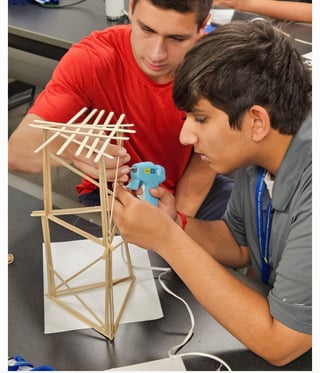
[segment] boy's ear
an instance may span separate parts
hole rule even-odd
[[[129,0],[128,16],[129,20],[131,21],[132,17],[133,1],[134,0]]]
[[[249,116],[251,121],[252,139],[255,142],[259,142],[263,140],[270,133],[271,129],[270,117],[266,109],[259,105],[253,105],[248,111]]]

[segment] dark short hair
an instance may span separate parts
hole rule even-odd
[[[203,23],[209,14],[210,10],[212,6],[212,0],[146,0],[156,7],[164,9],[169,9],[174,10],[181,13],[188,13],[192,12],[196,13],[198,29],[203,25]],[[133,12],[135,7],[139,0],[133,0]]]
[[[195,107],[200,98],[205,98],[214,106],[223,111],[229,116],[229,120],[231,128],[241,128],[241,123],[244,113],[255,104],[263,106],[269,114],[272,127],[283,134],[295,134],[311,109],[311,74],[288,36],[269,22],[270,21],[234,21],[228,24],[219,26],[212,32],[204,37],[187,53],[183,62],[177,71],[174,79],[173,96],[176,105],[181,111],[190,112]]]

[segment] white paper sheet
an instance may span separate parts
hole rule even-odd
[[[147,251],[133,245],[129,245],[130,254],[136,278],[129,300],[121,319],[120,324],[162,318],[163,314],[152,271]],[[69,277],[100,257],[104,251],[103,247],[89,240],[79,240],[75,241],[52,243],[51,248],[54,269],[65,281]],[[51,300],[44,296],[44,305],[45,333],[52,333],[89,328],[87,324]],[[105,277],[105,259],[99,261],[68,284],[72,287],[102,281]],[[103,321],[105,316],[104,293],[104,288],[98,288],[81,294],[81,298]],[[112,257],[113,261],[113,279],[128,275],[127,268],[120,247],[113,251]],[[116,317],[128,287],[128,282],[114,286],[114,307]],[[63,296],[63,301],[76,310],[87,317],[92,318],[90,314],[73,295]],[[44,295],[47,293],[47,273],[45,251],[43,244]],[[120,242],[121,237],[116,237],[114,242]]]

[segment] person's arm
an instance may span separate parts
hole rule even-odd
[[[8,144],[8,165],[9,171],[21,171],[33,173],[38,173],[42,171],[43,167],[43,151],[35,153],[34,150],[44,142],[43,131],[39,129],[29,126],[35,119],[43,119],[34,114],[29,113],[23,119],[17,128],[10,136]],[[94,178],[98,178],[98,163],[93,161],[94,155],[90,158],[86,158],[86,152],[82,152],[80,156],[74,156],[78,145],[70,143],[62,154],[62,158],[68,163],[72,163],[78,169]],[[126,165],[130,158],[125,149],[115,145],[110,144],[107,149],[109,154],[120,157],[120,165],[119,174],[120,176],[119,181],[127,181],[128,178],[127,173],[131,170]],[[109,180],[113,180],[116,172],[117,157],[107,160],[106,165]],[[51,153],[56,153],[65,141],[62,137],[58,136],[54,141],[50,142],[49,146]],[[52,166],[58,166],[58,163],[52,162]]]
[[[291,329],[271,316],[268,302],[266,298],[234,277],[211,256],[189,237],[180,230],[172,226],[167,232],[165,240],[156,245],[156,252],[166,260],[203,306],[212,316],[232,334],[252,351],[272,364],[278,366],[285,365],[298,357],[311,348],[311,336]]]
[[[191,291],[204,308],[222,325],[252,351],[272,364],[278,366],[287,364],[310,349],[312,341],[312,336],[291,329],[271,316],[268,301],[265,297],[239,280],[223,267],[216,258],[227,264],[245,265],[249,263],[249,256],[247,248],[241,247],[236,243],[224,221],[201,221],[191,218],[187,226],[188,233],[199,238],[197,243],[174,222],[168,213],[134,197],[120,185],[116,189],[116,198],[114,208],[114,220],[123,238],[128,242],[153,250],[165,259]]]
[[[300,2],[289,1],[269,0],[262,0],[264,1],[256,0],[214,0],[213,3],[214,7],[229,8],[233,8],[237,10],[250,12],[273,18],[287,20],[291,20],[295,21],[302,22],[312,23],[312,4],[308,3]]]
[[[216,173],[209,165],[207,162],[202,161],[199,154],[193,153],[189,163],[183,175],[177,185],[175,196],[177,210],[181,211],[188,216],[194,216],[197,212],[208,193],[215,179]]]

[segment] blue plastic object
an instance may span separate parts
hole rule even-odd
[[[46,365],[35,367],[31,364],[23,359],[23,357],[17,355],[13,357],[9,357],[8,362],[8,371],[54,371],[55,369],[50,366]]]
[[[158,187],[160,183],[164,181],[166,177],[164,167],[155,164],[149,161],[136,163],[132,165],[130,173],[131,179],[127,186],[128,189],[136,190],[143,186],[143,193],[140,198],[151,203],[156,206],[158,206],[158,199],[152,196],[149,192],[150,188]]]
[[[211,32],[215,30],[216,26],[211,23],[207,25],[206,24],[205,31],[206,34]]]
[[[57,5],[59,4],[59,0],[33,0],[37,3],[42,4],[50,4]]]
[[[59,5],[59,0],[8,0],[8,4],[9,6],[14,5],[24,5],[28,3],[34,2],[39,4],[42,5],[48,4],[49,5]]]
[[[29,0],[8,0],[8,4],[9,6],[16,5],[24,5],[29,2],[31,1]]]

